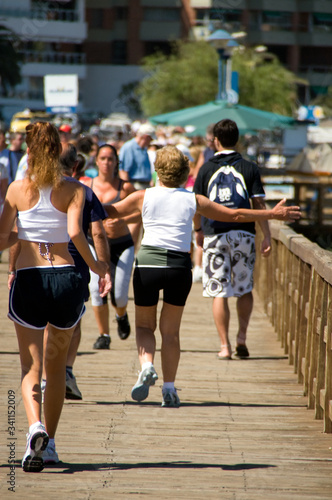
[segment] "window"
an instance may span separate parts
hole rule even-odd
[[[128,42],[119,40],[117,41],[113,41],[112,46],[112,64],[126,64],[127,60],[127,43]]]
[[[313,16],[313,23],[312,21],[313,29],[314,31],[325,32],[330,33],[332,30],[332,14],[322,13],[314,13]]]
[[[172,51],[172,46],[169,42],[165,42],[161,41],[161,42],[156,41],[152,41],[150,42],[146,42],[145,45],[145,55],[149,55],[153,54],[157,52],[162,52],[163,54],[170,55]]]
[[[90,9],[90,28],[94,29],[103,28],[103,9],[98,9],[92,8],[94,9]]]
[[[117,20],[124,20],[128,19],[128,8],[126,7],[117,7],[115,10],[115,16]]]
[[[263,11],[262,16],[262,23],[261,28],[263,31],[280,30],[290,29],[292,25],[292,12],[270,11]]]

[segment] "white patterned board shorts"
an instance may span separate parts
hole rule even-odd
[[[239,297],[251,291],[253,287],[253,273],[255,261],[255,235],[245,231],[232,230],[227,233],[204,237],[203,254],[203,296],[208,297]]]

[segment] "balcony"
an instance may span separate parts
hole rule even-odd
[[[67,9],[63,9],[56,7],[48,8],[42,7],[37,9],[25,10],[17,8],[17,9],[0,8],[0,17],[8,19],[11,18],[24,18],[32,20],[42,20],[53,21],[78,22],[79,20],[79,12],[76,10]]]
[[[23,58],[23,64],[32,63],[50,63],[54,64],[77,65],[86,64],[86,57],[85,53],[54,52],[44,52],[36,51],[22,50],[18,52]]]
[[[143,41],[168,41],[171,39],[177,39],[181,37],[181,26],[180,22],[159,23],[146,21],[142,21],[140,28],[140,39]]]
[[[285,29],[284,32],[280,27],[279,30],[269,31],[265,31],[257,29],[251,29],[248,34],[247,39],[247,43],[254,45],[286,45],[284,46],[297,44],[297,33]]]
[[[30,11],[9,9],[0,8],[0,17],[3,21],[2,22],[6,27],[10,29],[20,38],[24,40],[59,41],[73,43],[81,43],[87,38],[87,26],[83,17],[78,10],[67,10],[58,8],[48,9],[42,8],[38,10],[34,9]]]
[[[86,66],[86,55],[80,53],[58,52],[47,52],[23,50],[19,52],[23,57],[23,63],[21,71],[23,78],[24,76],[31,77],[42,77],[47,74],[77,74],[79,78],[83,79],[86,78],[87,67]]]

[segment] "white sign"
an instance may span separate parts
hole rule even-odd
[[[78,75],[46,75],[44,78],[44,100],[47,111],[56,112],[60,112],[59,108],[62,112],[65,108],[68,111],[75,111],[78,103]]]

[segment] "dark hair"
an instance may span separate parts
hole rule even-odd
[[[73,144],[69,143],[67,147],[60,157],[60,162],[63,169],[67,174],[72,175],[75,164],[77,160],[77,152],[76,148]]]
[[[85,157],[80,153],[78,153],[77,156],[77,166],[75,172],[75,176],[74,174],[75,179],[79,179],[82,175],[83,174],[85,169],[86,161]]]
[[[82,152],[84,154],[88,155],[90,152],[92,148],[93,142],[92,138],[88,136],[84,136],[86,137],[80,137],[76,143],[78,152]]]
[[[233,120],[227,119],[223,119],[215,124],[213,131],[214,137],[216,137],[220,143],[224,148],[230,147],[234,147],[238,141],[239,137],[239,131],[237,125]]]
[[[113,153],[114,153],[116,160],[116,167],[114,170],[114,177],[117,177],[119,172],[119,159],[118,154],[116,149],[113,145],[106,143],[99,146],[97,151],[96,158],[97,159],[99,155],[99,153],[101,149],[106,147],[110,148]]]

